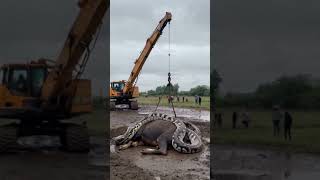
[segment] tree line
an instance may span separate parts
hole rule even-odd
[[[294,109],[309,109],[320,108],[320,81],[313,79],[310,75],[304,74],[297,74],[299,75],[286,76],[282,76],[278,78],[273,81],[265,83],[261,83],[253,92],[247,93],[243,93],[231,92],[227,93],[223,96],[216,95],[216,100],[217,106],[228,107],[237,107],[242,106],[266,108],[270,108],[275,105],[279,105],[282,107]]]
[[[171,88],[168,87],[164,85],[165,86],[159,86],[154,90],[149,90],[145,92],[141,92],[141,95],[157,96],[162,95],[168,95],[169,93],[174,96],[196,96],[194,95],[203,96],[210,96],[210,87],[206,85],[199,85],[193,88],[192,88],[188,91],[179,91],[179,86],[178,84],[174,84]]]

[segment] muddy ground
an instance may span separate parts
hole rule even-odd
[[[29,146],[17,147],[10,150],[10,152],[0,155],[0,179],[7,180],[44,180],[42,179],[51,180],[100,180],[107,179],[106,166],[106,148],[105,137],[91,137],[91,150],[89,154],[85,153],[68,153],[58,149],[55,138],[40,137],[31,137],[24,140],[24,142],[29,141]],[[36,145],[32,146],[32,142],[37,142]]]
[[[180,109],[176,109],[178,118],[180,118],[186,121],[191,121],[199,127],[201,131],[205,145],[204,149],[201,153],[193,154],[184,154],[178,153],[172,149],[168,151],[168,156],[154,155],[142,155],[140,152],[145,146],[129,148],[128,150],[119,151],[113,146],[111,146],[111,160],[110,164],[111,172],[111,179],[142,179],[140,180],[147,179],[147,180],[154,179],[183,179],[187,180],[200,179],[209,179],[210,173],[210,164],[209,155],[210,150],[208,145],[210,136],[209,121],[199,118],[202,114],[207,115],[207,112],[193,112],[193,110]],[[148,113],[152,111],[155,107],[144,106],[139,111],[123,110],[119,110],[111,112],[110,122],[111,130],[111,137],[113,137],[124,133],[129,124],[133,123],[140,119]],[[158,112],[163,112],[168,114],[172,114],[171,110],[166,108],[160,108]]]
[[[215,180],[231,180],[229,179],[238,180],[318,180],[320,176],[320,155],[297,153],[293,153],[256,148],[248,146],[219,145],[214,145],[214,152],[212,168],[212,174]]]

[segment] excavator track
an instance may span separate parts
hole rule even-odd
[[[89,152],[90,148],[90,143],[88,131],[87,127],[82,125],[72,124],[67,124],[65,128],[64,134],[63,134],[61,138],[61,142],[63,146],[64,149],[71,152]]]
[[[131,110],[138,110],[138,102],[136,101],[130,101],[130,105],[129,105]]]
[[[0,152],[5,152],[12,148],[16,146],[17,142],[17,126],[13,124],[9,124],[11,125],[6,125],[0,126]]]

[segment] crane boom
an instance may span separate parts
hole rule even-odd
[[[165,16],[162,18],[158,25],[155,29],[152,34],[147,40],[144,48],[140,55],[136,61],[128,80],[123,90],[124,93],[127,94],[130,92],[133,87],[134,83],[136,80],[142,68],[152,49],[156,43],[166,25],[171,21],[172,16],[170,12],[166,12]]]
[[[102,25],[102,20],[106,12],[109,8],[109,0],[80,0],[79,4],[80,10],[79,14],[76,19],[70,31],[54,67],[49,73],[43,86],[41,95],[41,99],[45,102],[47,102],[51,99],[56,97],[64,91],[71,83],[75,70],[78,65],[82,66],[84,60],[80,57],[84,56],[84,53],[89,50],[89,46],[92,40],[98,29]]]

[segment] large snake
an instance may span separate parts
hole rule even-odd
[[[142,126],[152,121],[159,120],[163,120],[171,122],[175,124],[176,128],[176,129],[172,137],[172,145],[175,150],[181,153],[195,153],[201,151],[202,147],[202,143],[200,134],[200,130],[194,125],[192,123],[186,122],[176,119],[171,116],[165,114],[159,113],[152,113],[150,114],[134,124],[133,126],[129,127],[128,128],[126,132],[122,135],[113,138],[115,141],[117,145],[125,144],[127,143],[132,139]],[[186,136],[189,139],[190,143],[186,143],[184,140]]]

